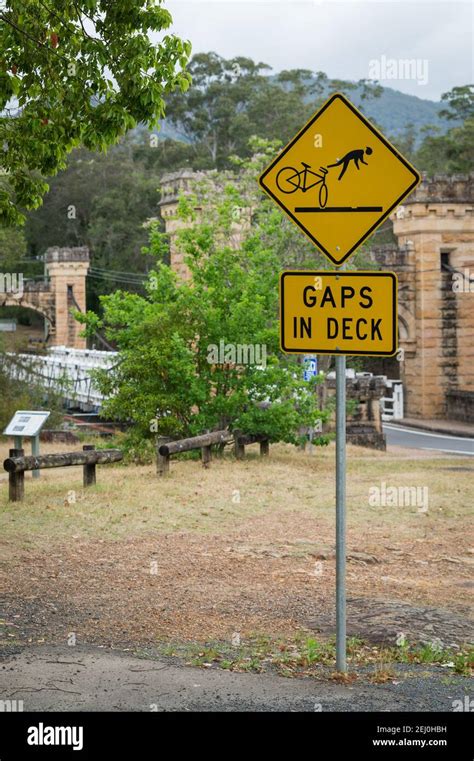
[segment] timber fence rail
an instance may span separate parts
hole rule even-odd
[[[91,445],[83,445],[83,452],[76,452],[35,456],[25,456],[23,449],[9,449],[9,456],[4,462],[4,469],[9,473],[9,501],[14,502],[24,500],[24,475],[26,471],[83,465],[83,483],[85,488],[96,483],[96,465],[101,464],[107,464],[123,460],[123,452],[117,449],[97,450]]]
[[[183,452],[200,449],[203,468],[209,468],[212,457],[212,446],[217,445],[221,451],[226,444],[233,443],[236,459],[243,459],[245,455],[245,446],[255,443],[260,443],[260,455],[265,456],[269,454],[269,439],[264,435],[246,435],[236,431],[220,430],[185,439],[164,441],[161,437],[157,442],[157,474],[162,477],[169,474],[171,456]]]

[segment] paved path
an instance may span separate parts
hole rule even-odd
[[[384,423],[383,426],[384,433],[386,434],[388,446],[394,445],[402,447],[435,450],[451,454],[455,454],[465,456],[474,456],[474,438],[458,437],[406,427],[399,425]]]
[[[468,692],[469,680],[442,669],[410,666],[394,683],[376,684],[360,681],[347,685],[313,679],[294,679],[264,674],[259,675],[234,673],[217,668],[203,669],[183,666],[170,659],[143,659],[122,652],[94,647],[34,646],[0,660],[0,699],[23,700],[25,711],[153,711],[373,711],[452,711],[454,700],[462,700]]]

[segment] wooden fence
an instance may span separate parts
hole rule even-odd
[[[173,441],[167,441],[159,440],[157,446],[157,473],[161,476],[169,475],[170,459],[172,455],[188,451],[200,449],[203,467],[208,468],[211,462],[212,452],[212,445],[222,447],[233,442],[236,459],[243,459],[245,452],[245,446],[255,443],[260,443],[260,455],[265,456],[269,454],[269,439],[263,435],[246,435],[226,430],[221,430],[200,435],[195,437]]]
[[[9,457],[4,462],[4,469],[9,473],[9,498],[10,502],[22,501],[24,497],[24,476],[25,471],[83,465],[83,483],[85,487],[96,483],[96,465],[122,461],[123,453],[119,450],[95,450],[94,446],[84,444],[82,452],[76,452],[35,456],[25,456],[23,449],[9,449]]]

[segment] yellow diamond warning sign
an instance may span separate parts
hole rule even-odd
[[[397,352],[397,278],[394,273],[364,271],[348,272],[301,271],[285,271],[280,276],[280,305],[281,349],[287,353],[300,353],[389,356]]]
[[[260,185],[335,265],[342,264],[383,221],[396,206],[413,190],[420,180],[419,174],[367,119],[341,94],[334,94],[322,107],[261,175]]]

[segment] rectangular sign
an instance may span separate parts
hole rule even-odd
[[[280,274],[280,326],[282,351],[286,353],[301,353],[385,356],[390,356],[397,352],[397,276],[391,272],[360,271],[356,272],[286,271]]]
[[[19,410],[15,414],[2,434],[9,436],[28,437],[37,436],[50,414],[50,411],[34,411]]]

